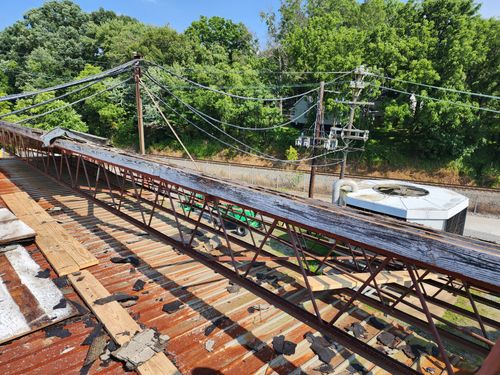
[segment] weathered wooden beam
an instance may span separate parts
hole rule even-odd
[[[302,198],[208,176],[194,171],[181,169],[155,159],[124,152],[114,148],[74,142],[66,139],[54,140],[53,147],[125,168],[210,196],[241,206],[255,210],[267,215],[337,239],[344,240],[382,254],[395,256],[403,260],[453,276],[494,291],[500,291],[500,249],[499,245],[427,228],[419,225],[402,222],[391,218],[346,207],[341,207],[320,201]],[[0,122],[0,128],[38,140],[40,136],[39,132],[31,134],[28,127],[19,130],[19,126]]]
[[[67,232],[61,225],[44,210],[25,192],[17,192],[1,195],[2,200],[19,218],[36,231],[36,241],[37,245],[40,249],[59,276],[65,275],[93,265],[98,264],[97,258],[90,253],[84,246],[71,236]]]

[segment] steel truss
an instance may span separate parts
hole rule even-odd
[[[204,264],[233,282],[249,290],[266,301],[322,333],[328,335],[338,344],[392,373],[416,373],[410,367],[360,339],[354,337],[341,328],[340,321],[359,303],[370,306],[389,316],[425,331],[436,345],[444,368],[450,374],[454,373],[456,356],[447,351],[446,340],[485,357],[495,344],[490,333],[500,329],[500,324],[494,317],[485,315],[477,305],[500,311],[497,286],[441,269],[397,254],[387,249],[377,249],[370,245],[364,246],[358,239],[335,236],[294,220],[288,220],[249,205],[243,206],[225,198],[223,192],[218,196],[188,187],[174,180],[168,180],[109,159],[96,157],[61,146],[57,142],[46,148],[39,138],[40,134],[1,123],[1,142],[9,151],[59,182],[76,190],[101,206],[162,239],[180,251]],[[358,283],[355,288],[315,291],[311,284],[317,276],[330,274],[346,276]],[[404,271],[410,279],[404,283],[390,283],[381,285],[377,278],[384,271]],[[435,307],[441,307],[468,319],[467,326],[458,325],[435,313]],[[469,300],[470,309],[456,306],[441,297],[455,295]],[[243,226],[247,234],[241,237],[233,231],[234,226]],[[216,236],[219,243],[217,247],[210,246],[210,236]],[[227,213],[239,214],[245,220],[238,220]],[[165,232],[166,222],[173,230]],[[479,241],[469,240],[477,247]],[[488,251],[496,248],[489,244]],[[279,278],[270,277],[278,272]]]

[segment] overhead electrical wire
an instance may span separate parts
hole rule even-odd
[[[245,147],[246,147],[252,151],[254,152],[250,153],[250,154],[254,155],[258,155],[260,157],[267,159],[277,160],[277,158],[275,158],[270,155],[263,153],[248,145],[236,138],[221,129],[207,119],[193,111],[188,107],[187,108],[190,110],[203,120],[216,129],[230,138],[234,141]],[[182,104],[186,106],[186,103],[176,96],[171,92],[169,92],[172,96]]]
[[[189,157],[197,170],[201,172],[201,170],[190,153],[173,127],[170,122],[166,117],[157,102],[154,98],[153,95],[148,88],[144,83],[140,77],[139,76],[139,81],[141,85],[145,90],[147,94],[150,98],[154,106],[168,126]]]
[[[290,84],[274,85],[270,85],[246,86],[218,86],[218,89],[223,90],[243,89],[241,88],[249,89],[258,89],[267,88],[271,89],[292,88],[319,87],[319,83],[314,83]],[[176,86],[171,86],[172,89],[183,90],[200,90],[205,88],[197,87],[193,87],[193,85],[178,85]]]
[[[0,119],[9,116],[29,110],[40,106],[45,105],[57,100],[60,100],[66,97],[81,91],[94,85],[100,82],[106,78],[107,77],[102,77],[104,78],[99,79],[79,88],[56,97],[51,98],[47,100],[25,107],[10,112],[5,114],[0,115]]]
[[[133,60],[126,63],[100,73],[88,76],[81,79],[66,83],[42,89],[35,91],[8,95],[6,96],[0,97],[0,102],[20,99],[37,95],[43,93],[67,88],[75,86],[80,84],[98,80],[104,77],[108,77],[115,76],[131,69],[132,66],[137,63],[137,60]]]
[[[481,110],[498,114],[500,110],[494,110],[494,109],[477,106],[475,106],[448,100],[435,98],[427,96],[396,89],[380,85],[377,85],[372,83],[368,83],[369,85],[391,91],[397,92],[403,94],[409,95],[409,96],[413,95],[420,98],[433,101],[445,103],[453,105],[459,107],[468,108],[476,110]]]
[[[296,121],[307,114],[313,109],[317,107],[317,103],[314,104],[306,110],[299,115],[283,123],[271,126],[259,128],[257,127],[246,127],[233,124],[216,119],[205,113],[193,107],[186,103],[184,103],[187,107],[197,114],[204,117],[209,119],[222,125],[231,127],[242,130],[253,131],[266,131],[280,128],[288,125]]]
[[[290,96],[286,97],[272,98],[252,97],[233,94],[201,84],[188,78],[182,76],[160,65],[149,61],[145,61],[150,65],[154,66],[177,78],[189,83],[200,88],[217,93],[223,95],[237,99],[245,100],[262,101],[283,101],[292,99],[300,97],[311,93],[317,91],[320,87],[316,87],[308,91]]]
[[[298,164],[305,161],[308,161],[332,154],[332,153],[340,151],[340,150],[329,151],[315,156],[303,158],[295,160],[290,160],[280,159],[259,151],[218,128],[205,119],[204,120],[211,125],[236,142],[254,152],[247,151],[240,148],[224,141],[199,127],[191,121],[174,109],[174,108],[163,102],[165,105],[182,118],[189,123],[199,130],[210,136],[213,140],[214,139],[219,142],[240,152],[266,160],[290,164]]]
[[[130,77],[109,87],[104,89],[85,97],[64,105],[36,115],[31,116],[13,123],[20,124],[31,121],[35,119],[66,108],[70,107],[83,101],[85,101],[103,93],[111,90],[126,83],[128,81],[132,79],[132,77]]]
[[[189,104],[186,103],[172,92],[168,88],[164,86],[163,89],[167,91],[170,95],[187,108],[204,121],[217,130],[241,145],[251,150],[254,154],[259,155],[263,158],[272,159],[277,159],[270,155],[264,153],[248,145],[219,128],[219,127],[206,118],[197,113],[189,108]]]
[[[473,96],[483,97],[492,99],[499,100],[500,98],[499,96],[471,92],[437,86],[421,83],[414,82],[397,78],[394,78],[373,73],[367,73],[367,75],[373,76],[384,79],[401,82],[408,84],[416,85],[424,87],[430,88],[456,93],[468,95]]]
[[[263,153],[255,149],[236,138],[226,132],[211,122],[206,118],[199,114],[189,108],[190,106],[172,92],[169,88],[165,86],[160,84],[159,87],[163,89],[169,93],[169,94],[199,117],[217,130],[241,145],[248,148],[255,152],[249,154],[260,157],[267,160],[279,161],[280,162],[292,164],[315,159],[324,156],[337,152],[342,150],[334,150],[330,151],[314,156],[298,159],[300,160],[289,160],[279,159],[272,156],[268,154]],[[199,129],[196,125],[184,117],[185,116],[179,115],[194,126]],[[155,97],[159,100],[168,106],[165,102],[156,96]],[[157,84],[157,80],[153,80],[153,83]],[[147,74],[148,78],[153,78],[148,74]],[[238,148],[239,151],[246,152],[242,150]],[[170,105],[169,108],[174,109]],[[173,110],[178,114],[178,111]],[[224,144],[228,145],[227,143]]]
[[[350,73],[352,71],[282,71],[260,70],[252,70],[259,73],[264,74],[274,74],[279,75],[296,74],[300,75],[305,74],[303,75],[322,74],[337,74]],[[217,68],[213,69],[199,68],[192,68],[182,67],[183,70],[188,71],[202,71],[208,73],[213,73],[226,72],[222,70],[216,71]],[[244,74],[248,73],[248,71],[230,71],[237,74]]]
[[[242,130],[253,131],[264,131],[271,130],[283,127],[288,125],[296,121],[308,113],[314,108],[317,107],[317,103],[314,104],[299,115],[283,123],[270,126],[266,127],[246,127],[239,125],[234,124],[219,120],[190,105],[191,104],[186,103],[176,96],[177,100],[181,101],[181,102],[193,112],[201,116],[223,125],[235,128]],[[147,71],[144,74],[158,86],[163,89],[168,90],[164,85],[159,82]],[[329,82],[329,84],[333,83],[344,76],[341,76]],[[333,91],[327,91],[333,93],[337,93],[339,92]],[[170,95],[174,95],[173,93]]]
[[[180,98],[176,97],[181,102],[192,111],[204,117],[223,125],[243,130],[262,131],[270,130],[280,128],[288,125],[296,121],[300,118],[308,113],[317,106],[317,103],[310,107],[299,115],[283,123],[278,124],[266,127],[246,127],[239,125],[233,124],[216,119],[207,114],[184,102]],[[154,83],[159,87],[167,91],[167,88],[157,80],[148,73],[150,72],[145,72],[145,75]]]
[[[306,161],[325,156],[334,152],[340,151],[341,150],[330,151],[313,157],[296,160],[287,160],[276,158],[270,155],[260,152],[257,149],[258,154],[247,151],[240,148],[221,139],[202,128],[197,125],[192,121],[187,118],[157,95],[153,93],[154,98],[160,102],[173,112],[185,121],[200,131],[207,135],[211,138],[239,152],[249,155],[258,157],[267,160],[277,162],[287,163],[291,164]],[[254,150],[252,147],[238,140],[220,129],[212,124],[215,128],[231,138],[237,142],[250,149]],[[211,123],[205,119],[209,124]]]

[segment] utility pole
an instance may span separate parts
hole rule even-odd
[[[317,141],[321,136],[321,128],[323,125],[324,112],[323,109],[324,85],[324,81],[320,81],[320,86],[318,100],[317,115],[316,115],[314,136],[312,141],[313,151],[313,157],[316,156],[317,145]],[[313,199],[314,192],[317,158],[312,159],[310,174],[309,188],[308,197]]]
[[[364,66],[357,67],[354,72],[354,80],[349,84],[352,89],[352,101],[350,104],[350,111],[347,129],[347,135],[350,136],[353,125],[356,107],[361,104],[357,102],[365,86],[364,79],[367,73]],[[345,174],[347,162],[347,150],[343,150],[343,160],[341,166],[340,179],[343,179]],[[350,141],[348,139],[346,146],[349,146]]]
[[[145,156],[145,145],[144,132],[143,117],[142,102],[140,88],[141,68],[139,64],[141,57],[139,54],[135,54],[134,58],[137,62],[134,68],[135,92],[136,99],[137,113],[138,124],[139,144],[140,154]]]

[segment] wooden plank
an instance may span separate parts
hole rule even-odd
[[[48,222],[47,215],[52,220],[54,220],[24,192],[15,193],[2,195],[2,200],[18,217],[22,217],[29,225],[37,231],[36,242],[41,251],[46,257],[48,261],[60,277],[80,270],[80,268],[76,262],[67,251],[66,247],[56,241],[51,233],[47,233],[42,227],[42,223]]]
[[[60,276],[69,274],[90,266],[97,264],[98,260],[81,244],[75,239],[42,208],[24,192],[8,194],[2,195],[2,199],[9,208],[21,219],[37,231],[36,241],[37,244],[55,270]]]
[[[28,225],[33,224],[49,221],[56,221],[50,215],[24,192],[15,192],[17,193],[3,194],[2,198],[11,211],[16,215],[18,219],[25,221]]]
[[[25,192],[16,192],[18,193],[6,194],[2,195],[2,198],[7,205],[16,214],[18,218],[30,223],[33,223],[33,225],[38,225],[50,222],[58,222],[54,218],[49,215],[46,211]]]
[[[110,294],[102,284],[88,271],[85,270],[80,273],[69,275],[69,279],[76,290],[105,328],[116,343],[123,345],[131,339],[133,335],[142,330],[138,324],[118,302],[114,301],[102,305],[98,305],[94,303],[97,299],[110,296]],[[137,371],[141,374],[154,374],[158,375],[181,374],[163,352],[158,353],[145,363],[138,367]]]
[[[51,233],[53,238],[59,243],[63,246],[65,246],[69,254],[74,260],[78,265],[80,269],[86,268],[93,265],[98,264],[98,260],[79,242],[72,236],[58,223],[53,221],[51,222],[46,222],[40,225],[41,230],[47,233]]]
[[[313,292],[314,291],[335,290],[335,289],[350,288],[350,289],[360,287],[364,281],[365,281],[370,277],[370,273],[354,273],[352,274],[342,274],[314,276],[307,277]],[[411,279],[407,271],[381,271],[375,278],[378,285],[381,285],[391,283],[397,283],[402,285],[406,283],[410,283]],[[439,275],[430,273],[423,279],[438,279]],[[303,278],[297,277],[295,282],[306,288]],[[354,278],[355,277],[361,279],[361,281]]]
[[[39,248],[58,275],[61,276],[67,275],[80,270],[80,268],[74,260],[67,252],[66,245],[58,243],[51,237],[46,234],[40,234],[40,231],[36,238],[36,243]]]

